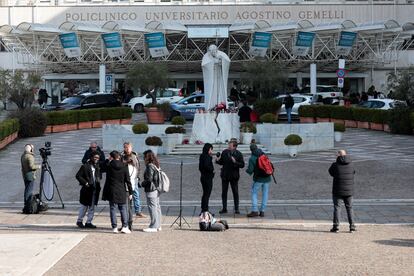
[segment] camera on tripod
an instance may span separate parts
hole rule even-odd
[[[48,158],[46,157],[51,155],[51,143],[52,142],[49,141],[45,142],[44,147],[39,149],[40,154],[43,159],[47,159]]]

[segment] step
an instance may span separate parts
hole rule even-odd
[[[182,144],[180,145],[176,145],[175,147],[170,154],[173,155],[197,155],[201,154],[203,146],[205,145],[186,144]],[[249,145],[241,144],[237,148],[242,154],[246,155],[247,154],[251,154],[250,147]],[[227,148],[227,144],[213,144],[214,151],[222,151]],[[258,148],[262,150],[265,154],[270,154],[270,153],[263,145],[257,144]]]

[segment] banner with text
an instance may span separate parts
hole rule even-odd
[[[113,57],[117,57],[122,56],[125,54],[122,43],[120,33],[116,32],[112,33],[106,33],[101,35],[103,40],[109,56],[113,58]]]
[[[307,32],[298,32],[298,33],[295,46],[293,48],[293,54],[297,56],[305,56],[308,54],[309,50],[312,46],[313,41],[315,36],[315,33]]]
[[[168,48],[167,50],[166,43],[164,33],[160,32],[156,32],[158,33],[151,33],[145,34],[145,40],[150,52],[151,56],[154,57],[160,57],[167,56],[169,53]]]
[[[337,54],[340,55],[349,55],[351,51],[357,36],[357,33],[353,32],[349,32],[343,31],[340,34],[338,44],[336,50]]]
[[[73,33],[68,33],[60,34],[59,37],[62,47],[67,57],[71,58],[76,57],[80,57],[81,55],[81,51],[76,33],[71,32]]]
[[[259,32],[255,32],[252,37],[252,40],[251,45],[248,53],[254,56],[264,57],[270,45],[272,37],[272,33]]]

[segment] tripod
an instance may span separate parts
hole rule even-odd
[[[179,215],[171,225],[170,227],[171,227],[176,224],[178,225],[181,230],[182,226],[182,219],[186,225],[187,224],[190,229],[191,227],[185,218],[182,214],[182,185],[183,165],[183,161],[181,161],[180,168],[180,193],[179,210]]]
[[[57,185],[54,177],[52,171],[51,167],[48,161],[46,155],[44,158],[42,155],[43,160],[42,161],[42,166],[41,173],[40,186],[39,199],[41,203],[42,201],[42,192],[44,192],[43,187],[44,182],[45,178],[45,174],[46,172],[49,174],[55,188],[58,193],[59,198],[62,205],[62,209],[64,209],[64,204],[60,194],[60,192]],[[53,193],[52,196],[50,199],[45,196],[45,197],[49,202],[53,197]]]

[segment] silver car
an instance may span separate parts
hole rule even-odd
[[[310,105],[312,102],[312,96],[300,94],[291,94],[292,97],[294,102],[294,105],[292,109],[291,115],[294,116],[298,116],[298,110],[301,105]],[[286,105],[282,104],[279,114],[280,117],[285,117],[286,115],[286,111],[285,106]],[[283,103],[285,98],[288,96],[286,95],[280,95],[276,98],[279,100]]]

